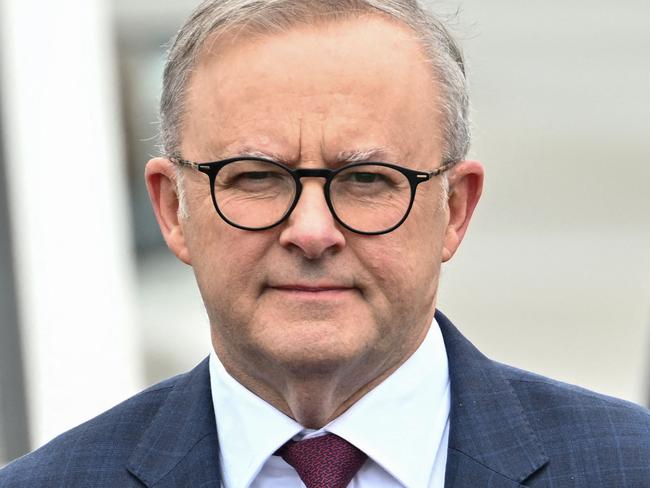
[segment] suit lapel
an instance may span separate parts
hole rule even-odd
[[[158,487],[187,486],[220,487],[220,477],[218,441],[210,387],[208,363],[207,358],[194,369],[179,379],[169,394],[140,440],[127,465],[127,469],[148,487],[155,485]]]
[[[449,449],[448,454],[445,479],[445,488],[525,488],[523,485],[493,470],[461,452],[453,449]]]
[[[451,391],[450,433],[445,488],[477,487],[512,488],[518,487],[528,478],[547,463],[548,459],[526,417],[520,402],[510,384],[503,375],[501,366],[482,355],[470,342],[466,340],[443,314],[437,311],[436,319],[441,329],[448,356]]]

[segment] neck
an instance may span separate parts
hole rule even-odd
[[[281,410],[306,428],[315,429],[320,429],[342,414],[361,398],[378,385],[401,365],[401,363],[388,368],[384,368],[380,371],[363,371],[358,368],[342,371],[340,375],[317,378],[290,378],[286,383],[282,396],[281,402],[275,406],[282,405]],[[369,378],[373,378],[365,383],[348,381],[353,378]]]
[[[366,367],[341,367],[336,371],[322,369],[318,371],[304,367],[278,370],[277,365],[273,369],[276,373],[271,381],[266,377],[254,376],[231,361],[215,346],[216,352],[226,371],[242,385],[286,415],[294,419],[304,427],[317,430],[321,428],[343,413],[352,405],[396,370],[402,363],[386,368],[377,368],[373,371]],[[269,367],[258,367],[257,371],[262,370],[269,371]],[[373,378],[368,381],[358,381],[368,378]]]
[[[286,415],[294,419],[304,427],[317,430],[323,427],[342,414],[361,398],[382,382],[403,364],[415,351],[423,341],[430,327],[425,326],[414,344],[406,348],[399,361],[388,364],[385,353],[372,351],[350,361],[319,362],[307,360],[299,362],[293,361],[281,362],[268,358],[262,358],[258,355],[248,364],[241,361],[244,354],[231,355],[214,334],[212,340],[214,349],[227,372],[242,385]]]

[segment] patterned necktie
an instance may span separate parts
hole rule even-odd
[[[297,442],[291,440],[284,444],[276,453],[295,469],[307,488],[345,488],[361,467],[367,458],[366,454],[342,438],[330,433],[321,436]]]

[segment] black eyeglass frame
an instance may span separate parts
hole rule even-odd
[[[372,161],[351,163],[336,169],[320,168],[292,168],[273,160],[259,157],[238,156],[218,161],[201,163],[186,160],[172,155],[169,160],[177,165],[192,168],[209,176],[211,195],[214,207],[220,217],[231,226],[244,230],[253,231],[262,231],[270,229],[279,225],[289,217],[298,203],[302,190],[301,177],[316,177],[325,178],[324,193],[325,200],[332,215],[339,224],[351,232],[364,235],[382,235],[393,231],[403,224],[409,215],[413,205],[417,188],[419,184],[439,175],[453,167],[459,161],[449,160],[430,172],[418,171],[389,163]],[[406,177],[410,185],[410,199],[408,207],[404,215],[400,221],[386,230],[368,232],[358,230],[348,225],[339,218],[333,206],[330,196],[330,185],[337,174],[349,168],[374,165],[395,169]],[[288,172],[294,179],[296,191],[293,201],[283,216],[274,224],[262,227],[248,227],[237,224],[226,217],[219,208],[215,193],[215,184],[217,175],[221,169],[227,165],[240,161],[257,161],[272,164]]]

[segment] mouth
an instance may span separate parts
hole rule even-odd
[[[307,299],[334,299],[341,298],[349,294],[358,292],[357,288],[333,284],[300,284],[288,284],[268,286],[267,290],[281,294],[286,298]]]

